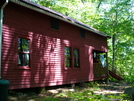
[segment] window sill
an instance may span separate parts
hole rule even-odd
[[[26,66],[18,66],[14,69],[22,69],[27,70],[32,69],[30,67]]]
[[[63,69],[69,71],[67,70],[71,71],[76,70],[81,70],[81,68],[68,68],[66,67]]]
[[[49,30],[55,31],[59,32],[61,30],[57,29],[54,29],[50,27]]]

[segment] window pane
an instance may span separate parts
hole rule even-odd
[[[18,56],[18,65],[21,66],[29,66],[29,54],[23,53],[19,53]]]
[[[18,65],[21,66],[23,62],[22,63],[23,57],[22,53],[19,53],[18,56]]]
[[[79,59],[74,58],[74,67],[79,67]]]
[[[59,30],[59,20],[54,18],[51,18],[51,28],[58,30]]]
[[[18,38],[18,51],[27,52],[29,52],[29,47],[30,41],[31,40],[27,39]]]
[[[71,59],[69,58],[65,58],[65,66],[67,67],[71,67]]]
[[[71,57],[71,48],[69,47],[65,47],[65,57]]]
[[[80,29],[80,37],[85,38],[85,30],[84,29]]]
[[[74,67],[79,67],[79,49],[74,48],[73,52],[74,54]]]
[[[74,49],[74,56],[75,58],[79,58],[79,50],[78,49]]]

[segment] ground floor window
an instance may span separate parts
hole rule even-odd
[[[80,68],[80,63],[79,60],[80,62],[79,55],[79,49],[77,48],[69,47],[65,47],[64,51],[65,57],[65,67],[68,68]]]
[[[20,38],[18,38],[18,66],[25,66],[29,67],[30,65],[30,39]]]
[[[106,65],[107,61],[106,63],[107,59],[106,61],[107,57],[106,59],[106,53],[104,52],[97,51],[93,51],[93,62],[96,63],[101,63],[102,65],[102,67],[106,67],[107,63]]]

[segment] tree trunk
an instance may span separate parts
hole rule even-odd
[[[116,73],[115,62],[115,45],[116,35],[115,33],[112,37],[112,42],[113,52],[112,65],[112,72]]]

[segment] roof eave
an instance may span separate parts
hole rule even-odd
[[[36,11],[47,15],[58,19],[66,22],[79,27],[84,29],[95,33],[108,38],[112,38],[111,37],[93,28],[92,29],[86,26],[84,26],[85,24],[77,22],[80,24],[75,23],[74,21],[70,21],[70,19],[67,19],[70,17],[65,16],[62,14],[58,15],[53,13],[57,12],[52,10],[50,11],[54,11],[52,12],[50,12],[46,10],[40,8],[35,5],[39,5],[38,4],[34,5],[34,6],[28,2],[27,2],[24,0],[23,1],[17,0],[8,0],[10,1],[17,4],[25,7]],[[47,9],[51,10],[49,8]]]

